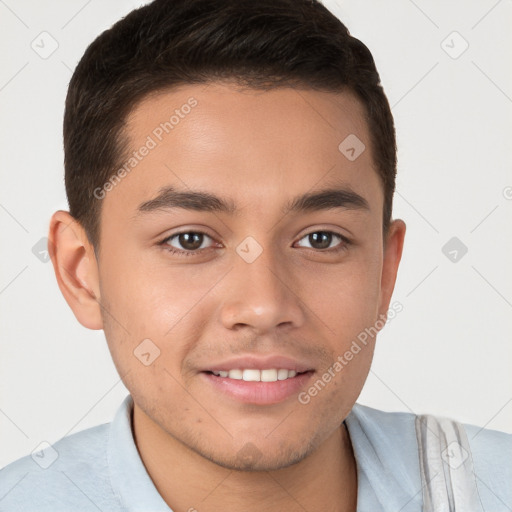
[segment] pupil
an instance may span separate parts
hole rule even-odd
[[[332,238],[332,234],[327,232],[317,232],[309,235],[309,240],[310,244],[314,247],[319,249],[324,249],[329,247]],[[313,244],[317,244],[317,247]]]
[[[179,241],[183,248],[190,250],[198,249],[202,243],[202,234],[198,233],[181,233],[179,236]]]

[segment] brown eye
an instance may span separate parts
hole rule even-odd
[[[321,249],[325,249],[329,247],[331,243],[332,239],[332,234],[328,232],[316,232],[308,235],[308,240],[310,244],[311,244],[313,248]]]
[[[183,233],[178,235],[178,240],[182,247],[187,250],[194,250],[200,248],[202,244],[203,239],[203,235],[198,233]]]
[[[308,245],[302,245],[302,247],[308,247],[314,249],[320,250],[337,249],[346,245],[349,242],[344,237],[334,232],[328,231],[316,231],[305,236],[300,240],[306,240]],[[333,246],[331,244],[337,241],[338,243]]]
[[[173,235],[166,240],[164,243],[178,250],[187,251],[196,251],[200,249],[204,248],[203,245],[206,239],[212,239],[204,233],[198,232],[184,232]]]

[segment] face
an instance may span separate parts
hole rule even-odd
[[[368,328],[381,325],[392,293],[403,235],[400,224],[392,224],[387,241],[382,236],[383,189],[373,162],[363,108],[356,98],[347,92],[338,94],[286,88],[269,91],[240,90],[230,84],[191,85],[145,99],[129,117],[126,130],[130,146],[126,170],[102,198],[100,251],[96,262],[103,328],[116,366],[133,397],[138,413],[193,451],[227,468],[278,469],[302,460],[337,429],[355,403],[370,369],[375,338],[354,344]],[[339,145],[351,135],[349,147]]]

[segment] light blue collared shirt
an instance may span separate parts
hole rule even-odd
[[[131,428],[132,398],[128,394],[111,423],[91,428],[64,438],[40,452],[19,459],[0,471],[0,512],[129,512],[172,512],[158,492],[148,474],[138,453]],[[357,464],[358,482],[358,512],[420,512],[422,508],[422,484],[420,476],[418,446],[415,431],[415,415],[411,413],[385,412],[356,403],[346,421]],[[495,512],[512,512],[512,435],[464,424],[471,449],[478,492],[484,510]],[[189,507],[201,510],[200,504],[191,503]]]

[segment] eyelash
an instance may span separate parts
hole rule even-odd
[[[204,232],[200,231],[193,231],[185,231],[179,232],[167,237],[159,243],[165,250],[172,254],[188,257],[202,253],[203,251],[213,249],[211,247],[193,250],[180,250],[166,244],[172,239],[182,234],[201,234],[213,240],[211,236]],[[327,249],[318,249],[310,248],[314,251],[321,253],[325,253],[334,254],[346,249],[351,243],[349,239],[343,235],[335,231],[327,230],[316,230],[306,234],[298,240],[301,240],[315,233],[328,233],[338,237],[341,241],[338,245],[333,248]]]

